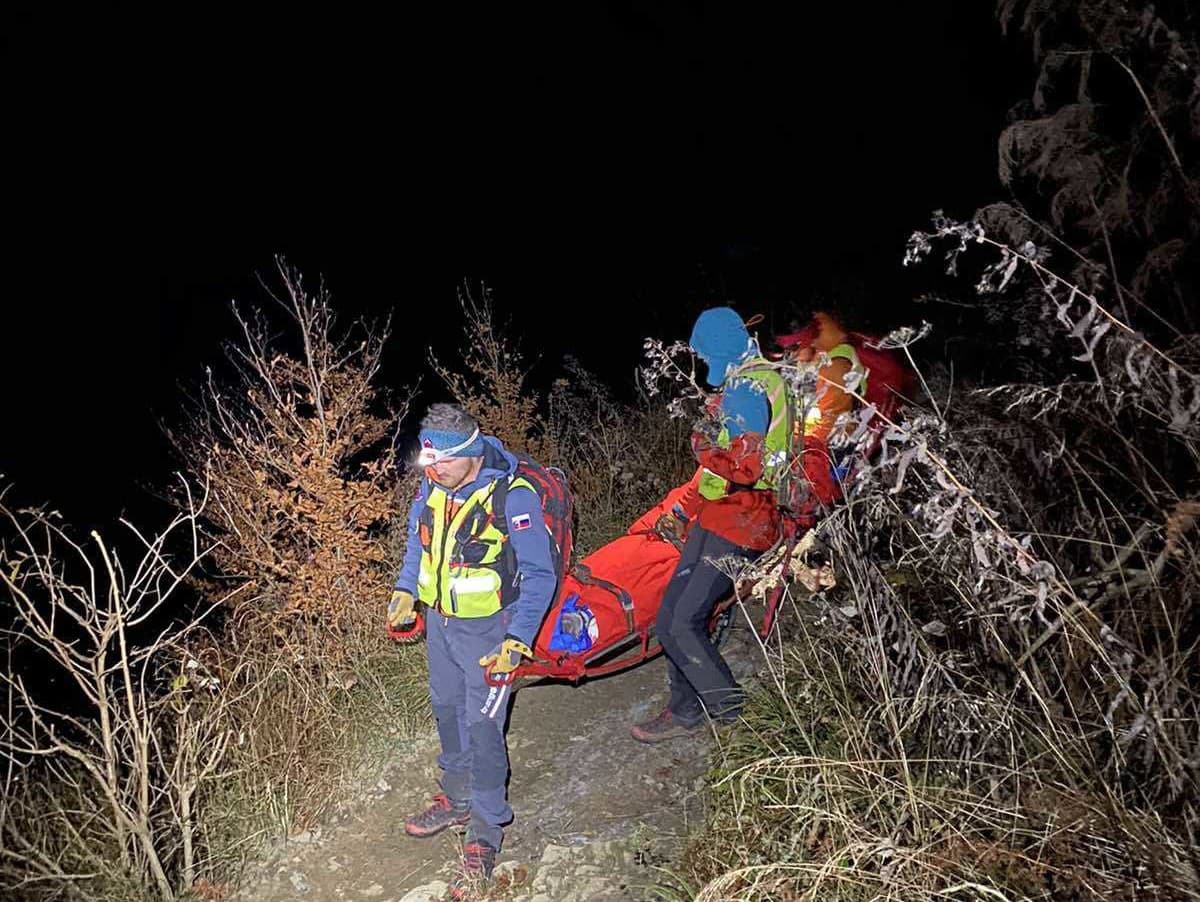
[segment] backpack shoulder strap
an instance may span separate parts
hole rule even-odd
[[[737,377],[754,381],[761,389],[768,405],[768,434],[782,427],[790,431],[794,416],[792,390],[787,381],[769,361],[760,357],[748,359],[733,375]]]
[[[494,519],[494,524],[504,536],[508,536],[508,519],[506,513],[507,498],[510,490],[514,488],[527,488],[538,494],[536,486],[525,477],[515,471],[506,477],[498,480],[492,493],[492,507]]]
[[[508,520],[506,514],[506,506],[508,491],[513,477],[511,476],[498,480],[492,496],[493,524],[504,536],[508,537]]]
[[[825,353],[829,359],[844,359],[848,361],[852,372],[858,373],[858,382],[855,390],[861,394],[865,394],[870,373],[869,369],[863,362],[858,353],[856,346],[850,342],[842,342]]]
[[[854,345],[848,342],[843,342],[830,349],[826,354],[830,359],[846,359],[853,365],[861,365],[858,353]]]

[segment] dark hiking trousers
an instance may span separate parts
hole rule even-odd
[[[467,840],[482,839],[498,850],[501,846],[502,826],[512,820],[512,811],[508,803],[506,785],[509,767],[504,729],[510,700],[508,686],[488,687],[479,660],[496,649],[505,637],[508,616],[503,612],[485,618],[447,618],[430,609],[427,616],[426,646],[428,654],[431,701],[442,749],[437,762],[443,772],[440,785],[454,803],[469,802],[471,815]]]
[[[656,633],[667,657],[670,692],[669,710],[678,721],[686,725],[699,724],[706,710],[711,719],[733,720],[740,711],[743,694],[728,666],[709,637],[708,622],[716,602],[733,589],[732,580],[714,566],[710,560],[733,556],[749,561],[759,555],[697,526],[692,527],[676,569],[666,589],[656,622]]]

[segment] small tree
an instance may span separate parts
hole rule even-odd
[[[388,326],[376,329],[360,322],[340,336],[326,288],[308,293],[299,274],[277,259],[282,294],[267,291],[294,327],[294,354],[286,351],[261,312],[247,319],[234,308],[242,338],[225,349],[234,374],[227,387],[210,370],[184,430],[171,435],[194,482],[211,484],[212,500],[201,526],[215,544],[211,560],[219,576],[248,583],[248,591],[241,594],[238,616],[256,620],[255,635],[320,650],[317,660],[341,660],[359,650],[354,639],[377,634],[381,615],[381,587],[386,586],[386,544],[379,539],[393,512],[394,448],[389,439],[404,411],[378,411],[377,377]],[[326,642],[332,632],[343,641]]]

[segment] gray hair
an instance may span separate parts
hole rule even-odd
[[[420,424],[420,428],[424,430],[443,431],[470,434],[479,428],[478,421],[460,406],[446,403],[436,403],[430,406]]]

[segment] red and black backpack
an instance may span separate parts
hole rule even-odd
[[[494,524],[507,538],[509,531],[509,520],[504,511],[511,481],[518,477],[524,478],[534,487],[543,509],[545,523],[551,538],[553,564],[557,583],[555,602],[562,589],[564,572],[570,564],[573,542],[573,499],[566,473],[555,467],[545,467],[523,453],[517,453],[517,469],[508,479],[499,480],[493,493],[493,510],[496,516]],[[506,542],[505,556],[507,572],[515,578],[516,570],[515,553],[510,544]],[[504,605],[509,605],[519,591],[519,585],[515,585],[513,595],[504,599]],[[507,584],[503,590],[511,591]]]
[[[868,371],[865,398],[868,404],[874,405],[879,415],[895,420],[904,401],[913,395],[915,376],[913,369],[894,350],[877,347],[879,339],[873,336],[855,332],[849,333],[848,341],[855,349],[861,363]]]

